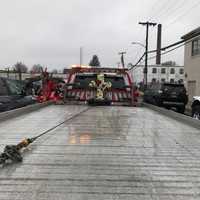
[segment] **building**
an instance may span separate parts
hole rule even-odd
[[[158,65],[149,65],[148,68],[148,79],[147,77],[148,83],[157,82],[167,82],[176,83],[180,82],[183,83],[184,81],[184,67],[175,65],[175,63],[171,62],[167,62],[166,64]],[[143,74],[144,69],[144,65],[138,65],[140,66],[136,66],[132,71],[132,76],[135,83],[138,84],[142,82],[143,82],[144,76],[144,72]]]
[[[188,40],[185,44],[184,63],[185,69],[185,77],[186,87],[188,92],[189,98],[189,103],[191,103],[193,96],[200,96],[200,27],[196,29],[190,32],[183,36],[182,37],[181,39]]]

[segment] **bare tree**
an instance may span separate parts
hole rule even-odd
[[[14,71],[21,73],[26,73],[28,71],[28,67],[24,64],[21,62],[17,62],[14,66],[14,68],[13,66]]]
[[[32,73],[42,73],[43,71],[43,66],[39,64],[35,64],[35,66],[34,64],[31,70]]]
[[[58,70],[57,69],[53,69],[52,72],[54,74],[58,74]]]

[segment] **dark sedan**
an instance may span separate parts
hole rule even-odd
[[[32,104],[36,102],[33,98],[32,96],[28,96],[24,95],[27,93],[24,90],[24,83],[21,81],[13,80],[5,78],[0,78],[0,112],[6,111],[22,107]]]
[[[149,88],[145,91],[144,96],[144,101],[155,105],[164,107],[168,109],[172,108],[176,108],[177,111],[181,113],[184,113],[185,109],[185,105],[186,105],[188,101],[188,97],[186,91],[186,90],[183,84],[165,83],[161,83],[163,84],[154,84]]]

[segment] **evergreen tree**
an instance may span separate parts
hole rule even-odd
[[[97,55],[94,55],[92,58],[92,59],[89,64],[91,66],[96,67],[100,67],[100,63]]]

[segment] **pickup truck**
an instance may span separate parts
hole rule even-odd
[[[132,82],[127,69],[103,68],[72,68],[69,74],[68,82],[65,87],[64,101],[66,102],[73,101],[85,103],[87,102],[91,102],[95,99],[106,101],[106,104],[111,105],[109,104],[134,105],[134,91]]]
[[[184,113],[185,111],[185,107],[188,101],[188,97],[186,91],[186,90],[183,84],[165,83],[161,83],[157,84],[154,84],[149,88],[145,91],[144,96],[144,101],[148,103],[155,104],[153,105],[164,107],[168,109],[172,108],[176,108],[176,110],[180,113]]]
[[[10,79],[6,78],[0,78],[0,112],[2,112],[18,108],[35,103],[35,101],[32,96],[28,96],[25,94],[24,87],[24,83],[20,81]]]

